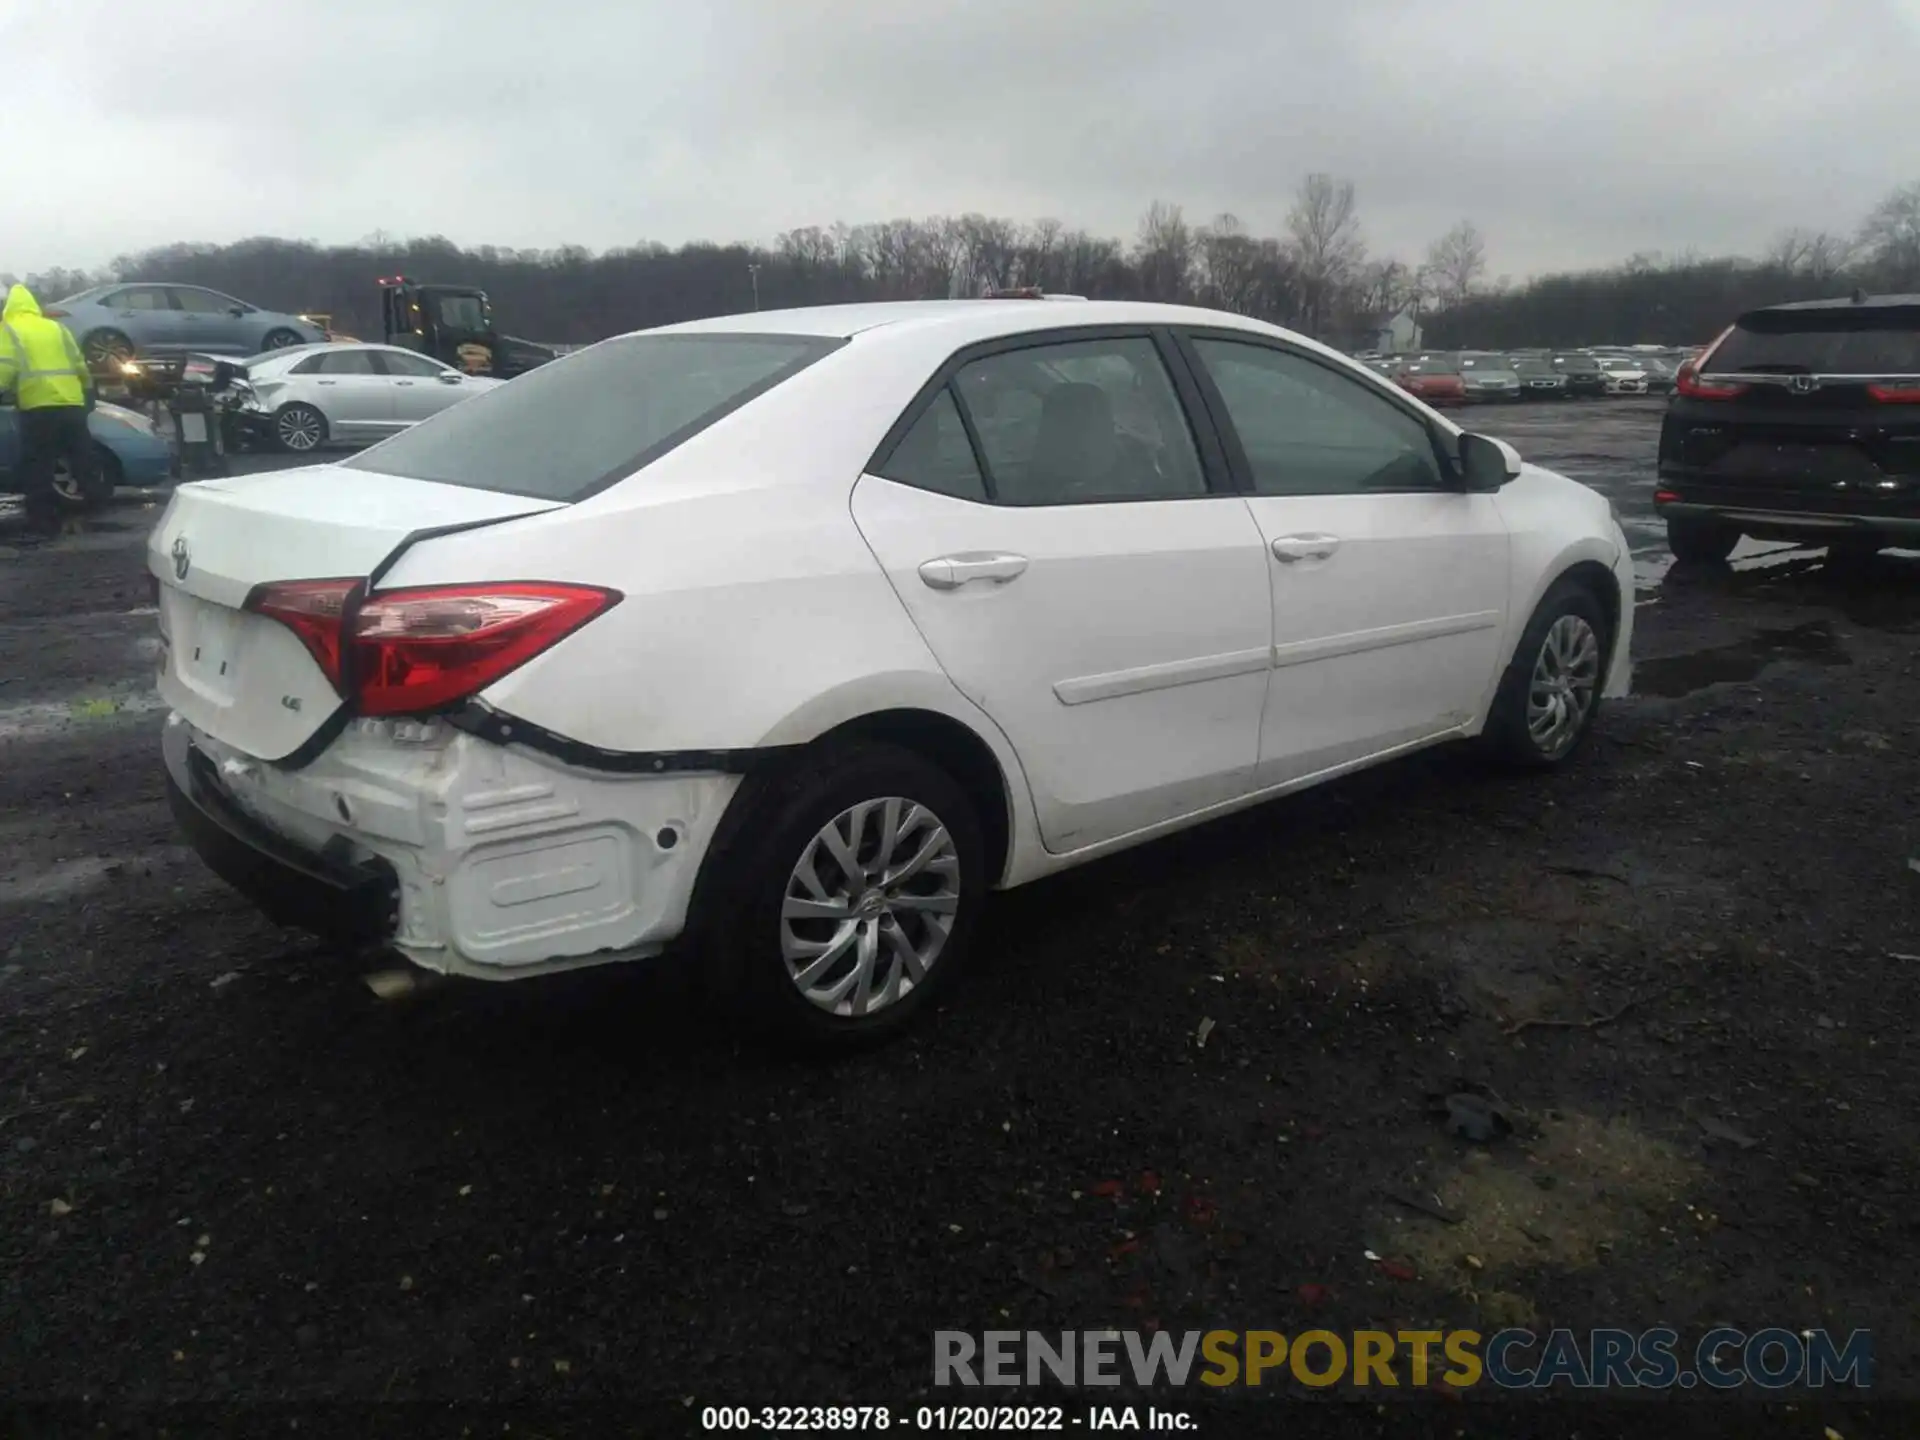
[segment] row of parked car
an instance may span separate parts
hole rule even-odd
[[[1671,393],[1680,367],[1693,351],[1589,348],[1569,351],[1531,350],[1512,352],[1472,351],[1435,351],[1389,356],[1362,354],[1355,357],[1429,404],[1442,405],[1476,402],[1658,394]]]

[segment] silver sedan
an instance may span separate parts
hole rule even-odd
[[[331,444],[356,445],[373,443],[505,382],[466,373],[402,347],[354,342],[338,342],[299,346],[268,352],[248,359],[233,387],[243,424],[290,452],[307,453]]]

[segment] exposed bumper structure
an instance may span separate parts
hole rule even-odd
[[[656,955],[683,930],[698,867],[739,777],[718,775],[614,776],[576,770],[465,735],[435,721],[355,721],[311,766],[291,771],[239,755],[173,715],[163,738],[170,802],[187,838],[213,871],[255,902],[270,919],[344,943],[388,945],[427,970],[484,979],[512,978]]]

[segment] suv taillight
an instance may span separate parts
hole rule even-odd
[[[1871,384],[1866,387],[1869,395],[1875,402],[1897,404],[1920,404],[1920,381],[1906,380],[1897,383],[1885,384]]]
[[[1733,399],[1745,394],[1750,388],[1747,384],[1702,381],[1699,377],[1698,362],[1691,360],[1682,365],[1676,377],[1675,390],[1681,396],[1700,399]]]
[[[362,581],[316,579],[259,586],[247,599],[246,608],[286,626],[300,639],[335,689],[350,698],[358,715],[385,716],[431,712],[473,695],[541,653],[621,600],[620,593],[596,587],[536,582],[509,582],[405,589],[371,594],[355,608],[351,602]],[[351,639],[343,642],[347,615],[352,615]]]
[[[1701,399],[1733,399],[1746,393],[1750,387],[1745,384],[1706,383],[1699,379],[1700,373],[1712,355],[1737,326],[1729,325],[1709,344],[1680,366],[1675,378],[1675,391],[1678,395]]]

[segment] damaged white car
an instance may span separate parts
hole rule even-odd
[[[1418,748],[1469,737],[1521,765],[1554,766],[1575,754],[1605,695],[1625,690],[1633,611],[1629,548],[1605,498],[1451,423],[1380,377],[1310,340],[1236,315],[1133,303],[1038,304],[989,299],[743,314],[624,336],[572,354],[336,465],[180,486],[153,534],[169,799],[207,863],[279,922],[395,950],[430,970],[495,980],[655,956],[678,942],[725,996],[788,1037],[831,1045],[902,1027],[955,978],[986,895]]]

